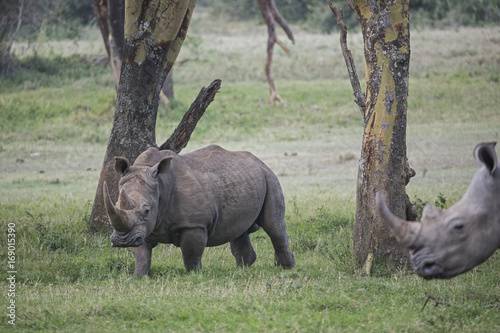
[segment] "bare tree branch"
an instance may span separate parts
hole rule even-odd
[[[274,18],[286,33],[288,38],[292,41],[292,44],[296,44],[294,39],[293,34],[287,22],[283,17],[277,8],[274,0],[270,0],[269,3],[270,9],[272,13]]]
[[[158,148],[161,150],[171,150],[178,153],[188,144],[190,137],[196,126],[206,109],[214,99],[215,95],[219,90],[221,85],[221,79],[216,79],[207,87],[203,87],[197,97],[183,117],[183,118],[169,139]]]
[[[328,4],[334,15],[337,21],[337,23],[340,29],[340,43],[342,51],[344,57],[350,80],[354,93],[355,98],[355,102],[359,107],[363,118],[365,121],[366,99],[365,94],[362,92],[359,80],[351,52],[347,46],[347,28],[343,20],[343,15],[342,10],[337,8],[333,5],[331,1],[328,1]]]

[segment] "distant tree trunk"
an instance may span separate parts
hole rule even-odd
[[[382,222],[375,208],[375,193],[382,192],[388,201],[392,211],[401,218],[413,221],[416,217],[415,210],[405,191],[405,187],[415,172],[408,165],[406,154],[406,138],[407,106],[410,52],[409,0],[399,0],[382,2],[357,0],[346,0],[361,24],[364,41],[366,96],[361,92],[356,72],[350,68],[349,63],[353,66],[352,59],[345,43],[346,30],[339,10],[330,5],[336,16],[341,30],[341,42],[344,56],[348,65],[351,81],[355,92],[356,100],[364,119],[364,130],[361,157],[359,163],[357,186],[357,200],[353,234],[354,250],[358,264],[368,276],[371,272],[373,261],[377,258],[386,258],[393,261],[397,268],[407,268],[410,264],[408,251],[398,243]]]
[[[0,62],[1,74],[8,71],[8,67],[10,66],[12,61],[11,56],[11,49],[16,38],[22,26],[23,18],[23,13],[25,10],[25,2],[21,0],[18,5],[17,12],[11,11],[8,16],[4,14],[0,16],[3,21],[10,22],[10,27],[7,28],[8,24],[1,24],[0,27]],[[5,37],[8,39],[6,43],[2,43]],[[2,10],[8,11],[7,8],[3,8]]]
[[[12,48],[16,40],[22,35],[29,40],[35,37],[36,33],[45,22],[50,22],[55,18],[59,3],[58,1],[44,0],[2,0],[0,3],[0,75],[4,75],[13,70],[19,69],[23,66],[18,63],[14,52],[12,52]]]
[[[294,43],[294,39],[293,34],[288,24],[276,7],[274,0],[257,0],[258,5],[268,28],[268,36],[267,53],[265,69],[266,76],[270,87],[270,94],[269,103],[274,106],[277,100],[284,105],[284,101],[277,91],[271,72],[271,65],[272,61],[274,44],[276,43],[281,46],[286,53],[290,52],[288,48],[278,39],[276,35],[274,22],[277,21],[279,25],[283,28],[289,39]]]
[[[173,77],[173,67],[168,74],[164,84],[162,88],[162,91],[168,99],[173,99],[174,97]]]
[[[92,0],[92,3],[97,22],[100,29],[112,69],[115,82],[115,87],[118,89],[124,44],[124,29],[125,7],[125,0]]]
[[[125,4],[125,0],[92,0],[92,3],[97,22],[101,32],[112,70],[116,89],[118,89],[118,85],[120,78],[120,74],[125,40],[124,35]],[[167,98],[173,98],[173,78],[172,74],[169,73],[162,89]]]
[[[111,199],[116,200],[118,196],[118,186],[119,175],[115,170],[114,156],[126,155],[132,163],[139,154],[151,146],[156,146],[155,139],[155,128],[159,98],[159,94],[165,79],[176,59],[186,35],[196,0],[129,0],[125,1],[124,49],[123,60],[118,88],[116,105],[113,126],[105,155],[89,224],[94,229],[101,229],[108,226],[108,219],[104,207],[102,193],[102,184],[105,179],[110,186]]]

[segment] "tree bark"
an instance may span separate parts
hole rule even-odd
[[[400,217],[409,220],[415,220],[414,208],[411,204],[405,191],[405,187],[415,172],[408,165],[406,154],[406,138],[407,106],[410,52],[409,0],[398,0],[387,2],[347,0],[348,4],[355,13],[361,25],[364,41],[366,94],[364,104],[357,93],[357,104],[363,109],[364,128],[361,157],[359,163],[357,186],[357,200],[353,234],[354,250],[357,264],[370,276],[374,260],[384,258],[392,261],[398,269],[410,267],[409,252],[398,243],[382,222],[375,208],[375,192],[381,192],[388,199],[391,210]]]
[[[125,5],[125,19],[124,34],[125,38],[123,60],[118,88],[116,105],[113,126],[105,155],[89,224],[93,229],[97,230],[109,227],[108,218],[104,207],[102,185],[105,179],[109,186],[111,198],[117,201],[119,175],[114,168],[114,157],[126,155],[132,164],[140,153],[150,147],[155,146],[155,129],[160,90],[176,59],[186,35],[196,0],[126,0]]]

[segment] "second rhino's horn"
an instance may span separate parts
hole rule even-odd
[[[390,228],[398,241],[404,245],[409,248],[413,248],[417,246],[416,242],[420,232],[421,224],[416,222],[409,222],[405,220],[401,219],[393,214],[387,206],[380,193],[376,193],[376,203],[378,210],[381,215],[382,219],[386,225]]]
[[[133,227],[128,218],[126,213],[122,210],[115,207],[110,197],[108,188],[106,180],[103,184],[103,191],[105,207],[109,218],[111,226],[117,231],[122,232],[128,232]]]

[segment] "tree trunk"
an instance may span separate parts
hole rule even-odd
[[[118,88],[116,105],[113,126],[105,155],[89,224],[95,230],[106,228],[109,224],[103,201],[102,183],[105,179],[109,186],[111,198],[116,201],[118,194],[118,185],[119,175],[114,168],[114,157],[126,155],[132,163],[140,153],[152,146],[156,146],[155,139],[155,128],[160,91],[167,75],[174,63],[184,41],[196,0],[126,0],[125,5],[125,23],[124,34],[125,38],[123,60]]]
[[[398,269],[410,267],[409,252],[398,243],[382,222],[375,208],[375,194],[380,191],[388,200],[391,210],[400,217],[409,220],[415,220],[414,208],[409,201],[405,187],[415,172],[408,166],[406,154],[406,133],[408,88],[410,53],[409,0],[399,0],[388,2],[346,0],[361,24],[364,41],[366,93],[365,103],[360,99],[363,95],[358,93],[356,99],[364,118],[364,131],[357,183],[357,202],[353,233],[354,251],[358,266],[363,268],[366,274],[370,275],[374,258],[385,258],[391,260]]]

